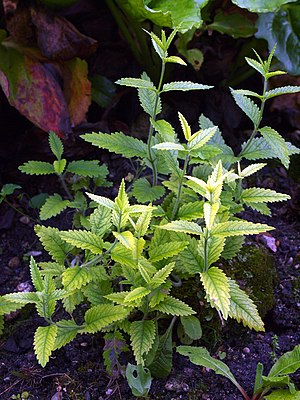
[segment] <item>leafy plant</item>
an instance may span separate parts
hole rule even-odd
[[[56,193],[46,198],[40,210],[40,220],[46,220],[59,214],[68,207],[77,209],[73,219],[75,225],[78,226],[87,224],[86,213],[88,207],[86,199],[81,189],[89,189],[92,182],[95,187],[112,185],[106,181],[108,170],[105,165],[99,165],[99,161],[93,161],[81,160],[68,162],[63,156],[64,147],[60,138],[52,131],[50,131],[49,138],[49,144],[52,152],[56,159],[52,164],[44,161],[29,161],[18,167],[24,173],[32,175],[47,175],[56,174],[66,194],[67,199],[63,199],[60,195]]]
[[[249,396],[240,384],[236,380],[234,376],[226,364],[220,360],[211,357],[208,351],[204,347],[182,346],[177,347],[177,350],[181,355],[188,356],[192,363],[208,368],[220,375],[224,376],[232,382],[238,389],[245,400],[259,400],[263,399],[276,400],[284,399],[296,400],[300,398],[300,391],[297,391],[294,385],[291,381],[289,375],[297,371],[300,367],[300,344],[291,351],[284,354],[276,361],[267,375],[263,375],[263,364],[259,363],[257,365],[253,395]]]

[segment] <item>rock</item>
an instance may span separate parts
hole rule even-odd
[[[20,264],[20,260],[18,256],[15,256],[9,260],[8,265],[11,268],[17,268]]]

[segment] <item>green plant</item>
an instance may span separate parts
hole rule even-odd
[[[291,381],[289,375],[297,371],[300,367],[300,344],[293,349],[293,350],[282,355],[273,365],[267,376],[263,376],[263,364],[258,363],[257,367],[254,387],[252,396],[248,395],[240,384],[236,380],[234,376],[226,364],[223,362],[210,356],[209,352],[204,347],[182,346],[178,346],[177,350],[180,354],[188,357],[192,363],[211,369],[218,374],[224,376],[232,382],[239,390],[245,400],[260,400],[264,399],[273,400],[278,400],[282,399],[287,400],[296,400],[300,398],[300,391],[297,391],[294,385]]]
[[[106,165],[99,165],[99,161],[93,161],[81,160],[68,162],[63,156],[64,147],[60,138],[52,131],[49,132],[49,144],[52,152],[57,159],[52,164],[44,161],[28,161],[18,168],[24,173],[32,175],[49,175],[54,174],[58,177],[62,187],[64,189],[67,199],[63,199],[60,195],[56,193],[47,197],[42,204],[40,211],[40,220],[46,220],[59,214],[68,207],[72,208],[76,210],[73,220],[74,226],[86,226],[87,222],[86,214],[87,208],[87,202],[82,190],[90,190],[100,186],[111,186],[111,183],[106,180],[108,172]]]
[[[120,353],[127,351],[126,336],[129,340],[136,365],[128,365],[125,374],[135,396],[145,396],[150,388],[151,377],[166,377],[172,368],[172,333],[176,323],[183,330],[184,336],[192,341],[201,338],[201,324],[192,307],[174,296],[173,286],[185,285],[187,278],[199,276],[205,297],[212,308],[216,309],[221,319],[226,320],[230,317],[255,330],[263,330],[264,326],[254,303],[244,291],[216,265],[220,258],[230,259],[236,255],[243,243],[244,235],[257,234],[272,229],[269,225],[245,221],[235,215],[248,206],[270,216],[270,211],[266,203],[287,200],[290,196],[267,189],[242,187],[243,180],[263,168],[265,163],[242,165],[244,159],[271,158],[279,157],[287,167],[290,154],[299,150],[285,142],[277,132],[260,125],[265,101],[276,95],[298,91],[298,87],[281,88],[273,91],[264,90],[263,95],[247,91],[232,91],[237,103],[253,121],[254,129],[250,139],[243,145],[240,155],[235,156],[231,148],[226,145],[218,128],[202,115],[199,120],[200,129],[193,133],[186,117],[178,113],[184,139],[180,144],[179,136],[168,122],[158,118],[161,108],[161,93],[175,90],[191,90],[208,88],[201,84],[189,82],[174,82],[163,84],[165,64],[169,62],[183,63],[180,58],[169,56],[167,52],[175,32],[168,37],[162,32],[161,38],[150,32],[153,45],[161,59],[162,67],[160,82],[157,88],[144,73],[141,79],[125,78],[118,83],[137,87],[142,107],[149,114],[150,126],[147,143],[119,132],[110,134],[100,133],[85,134],[84,138],[93,144],[130,158],[138,157],[145,171],[152,169],[152,182],[143,177],[134,181],[131,193],[137,202],[126,192],[124,179],[120,185],[118,195],[114,200],[92,193],[86,193],[92,201],[89,206],[99,205],[85,218],[84,229],[63,231],[50,227],[36,226],[35,230],[46,251],[51,255],[53,261],[37,263],[31,257],[30,270],[35,292],[6,294],[0,298],[0,315],[5,314],[29,303],[35,304],[38,313],[46,322],[35,331],[34,346],[38,361],[44,367],[49,360],[51,353],[73,340],[77,334],[103,332],[105,340],[104,361],[109,372],[122,369],[119,359]],[[57,159],[53,164],[30,161],[21,167],[24,172],[57,173],[64,184],[64,171],[74,172],[62,157],[62,142],[52,133],[50,139],[51,148]],[[270,72],[272,53],[266,62],[248,59],[248,62],[262,73],[266,82],[271,76],[282,72]],[[70,318],[57,319],[56,307],[62,307]],[[260,108],[249,98],[249,94],[262,101]],[[269,136],[276,139],[280,152],[273,146]],[[168,191],[163,201],[153,206],[153,201],[163,196]],[[163,186],[157,184],[161,179]]]

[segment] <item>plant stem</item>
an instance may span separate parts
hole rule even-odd
[[[268,82],[265,78],[264,82],[263,93],[262,95],[261,106],[260,110],[258,123],[255,126],[247,143],[245,147],[240,153],[240,154],[237,156],[241,158],[246,151],[249,147],[253,140],[256,136],[258,132],[258,129],[260,125],[262,118],[266,100],[265,95],[267,91],[268,86]]]
[[[157,185],[157,178],[158,180],[157,173],[156,161],[153,156],[152,145],[152,140],[154,131],[154,127],[150,122],[150,125],[148,135],[147,150],[148,148],[148,157],[152,167],[153,175],[153,186]],[[166,62],[162,61],[162,65],[159,83],[158,86],[156,93],[156,96],[154,108],[154,113],[152,117],[155,122],[156,120],[157,108],[162,85],[165,71],[165,63]]]
[[[74,199],[69,190],[66,184],[64,177],[64,175],[58,175],[62,186],[67,196],[70,201],[73,201]]]
[[[180,204],[182,192],[183,182],[184,178],[186,174],[190,156],[188,153],[185,159],[181,177],[178,186],[178,191],[176,201],[174,205],[173,211],[172,213],[171,220],[174,220],[176,217]]]
[[[31,217],[15,207],[12,203],[10,203],[5,197],[4,202],[15,211],[20,214],[28,218],[32,221],[36,223],[39,223],[39,221]]]

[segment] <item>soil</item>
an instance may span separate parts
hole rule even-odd
[[[275,162],[256,177],[253,185],[271,188],[291,195],[291,201],[272,207],[272,217],[263,217],[247,210],[242,217],[255,222],[264,222],[276,227],[271,233],[276,242],[276,252],[272,251],[257,235],[248,239],[248,244],[254,248],[259,242],[274,259],[277,276],[274,289],[275,303],[264,317],[266,332],[254,332],[231,320],[221,321],[214,315],[214,330],[203,325],[203,339],[193,344],[207,347],[216,358],[223,358],[239,382],[248,393],[252,393],[257,362],[264,363],[266,374],[276,358],[300,343],[300,242],[299,157],[293,159],[291,173],[289,174]],[[20,312],[13,313],[6,318],[4,335],[0,339],[0,400],[8,400],[27,391],[31,400],[84,400],[133,399],[131,392],[124,378],[111,377],[106,373],[102,358],[103,340],[101,335],[80,336],[53,355],[44,369],[37,363],[33,350],[33,339],[34,331],[41,321],[32,307],[27,306]],[[0,108],[5,116],[3,130],[7,134],[0,136],[0,184],[11,182],[21,184],[23,189],[9,199],[14,205],[35,220],[36,215],[28,206],[28,198],[42,192],[59,193],[60,189],[55,179],[28,177],[18,172],[17,166],[30,159],[47,161],[51,159],[45,134],[37,130],[8,105],[4,96],[0,91]],[[17,213],[3,202],[0,206],[0,294],[16,291],[21,285],[30,287],[28,263],[29,256],[34,254],[37,261],[42,261],[46,256],[33,230],[34,221]],[[109,116],[93,105],[88,116],[89,124],[77,128],[71,141],[64,143],[68,160],[81,158],[98,159],[108,164],[114,187],[106,190],[105,195],[115,196],[120,179],[132,171],[132,166],[122,158],[109,155],[94,149],[78,139],[79,134],[92,130],[141,132],[139,118],[141,114],[133,91],[123,93],[118,104],[110,110]],[[174,351],[173,369],[169,377],[163,380],[154,379],[149,395],[150,399],[182,400],[186,399],[221,400],[237,400],[243,397],[229,381],[209,370],[194,365]],[[241,143],[249,124],[234,104],[227,89],[220,85],[208,96],[195,93],[165,97],[166,117],[174,126],[178,125],[177,114],[178,109],[195,125],[199,116],[202,112],[220,126],[228,143],[234,147]],[[124,76],[138,76],[139,66],[133,62],[128,49],[120,39],[114,23],[106,14],[93,13],[92,24],[82,24],[83,17],[78,15],[69,18],[82,32],[93,37],[91,30],[95,29],[103,42],[97,53],[89,61],[94,71],[115,80]],[[202,80],[207,84],[217,85],[230,74],[229,68],[244,43],[224,36],[215,35],[213,48],[209,36],[203,38],[202,46],[205,62],[200,71]],[[267,123],[282,132],[299,147],[299,132],[286,115],[278,112],[268,114]],[[172,80],[199,80],[199,76],[189,67],[183,73],[181,68],[172,70]],[[65,229],[70,227],[70,214],[66,213],[50,220],[50,225]],[[243,85],[255,90],[258,83],[251,78]],[[292,379],[300,389],[300,373],[295,373]],[[174,337],[174,345],[181,344]],[[131,361],[124,357],[124,364]]]

